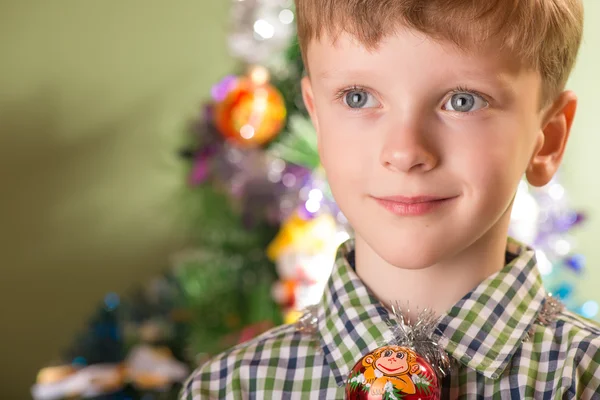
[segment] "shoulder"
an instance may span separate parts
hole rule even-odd
[[[256,371],[263,365],[273,365],[273,360],[289,357],[292,346],[309,348],[312,338],[297,331],[295,325],[283,325],[272,329],[252,340],[234,347],[227,351],[216,356],[194,371],[185,384],[180,396],[181,399],[191,400],[210,399],[234,399],[245,398],[247,393],[256,391]]]
[[[558,313],[556,319],[552,325],[555,331],[555,335],[562,338],[562,341],[568,343],[570,348],[575,348],[580,350],[584,350],[588,349],[592,352],[597,351],[600,346],[600,324],[583,317],[570,311],[565,310]]]
[[[600,368],[600,325],[594,322],[569,311],[564,311],[559,313],[555,322],[555,337],[560,338],[563,346],[566,351],[566,355],[565,360],[571,373],[572,380],[571,385],[571,389],[578,398],[590,398],[594,395],[600,394],[600,377],[597,373]]]
[[[563,337],[563,339],[568,341],[571,347],[583,352],[593,354],[597,357],[600,346],[600,324],[583,317],[570,311],[561,311],[558,315],[555,323],[557,334]],[[577,361],[582,361],[578,359]]]

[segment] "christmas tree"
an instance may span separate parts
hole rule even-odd
[[[42,369],[32,393],[38,399],[58,399],[75,394],[82,397],[102,396],[111,393],[112,398],[175,398],[178,386],[186,375],[210,356],[249,339],[282,322],[294,322],[303,308],[318,301],[332,267],[336,247],[351,235],[347,222],[333,200],[319,162],[315,133],[303,105],[300,89],[303,65],[295,35],[293,5],[289,0],[232,1],[230,47],[232,53],[240,62],[239,69],[216,83],[208,100],[200,108],[199,118],[191,122],[186,137],[188,145],[178,153],[188,166],[188,190],[182,202],[195,242],[194,247],[173,257],[164,275],[144,285],[128,296],[108,295],[97,315],[90,320],[89,329],[77,338],[65,357],[66,364]],[[585,259],[575,251],[569,232],[584,221],[584,215],[571,209],[563,187],[555,180],[543,188],[530,188],[524,180],[519,187],[512,215],[510,234],[536,248],[539,266],[548,289],[571,309],[589,318],[597,317],[598,304],[579,297],[576,284],[585,272]]]

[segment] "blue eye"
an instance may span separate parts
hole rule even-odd
[[[363,90],[353,90],[347,91],[343,98],[345,103],[348,107],[353,109],[372,108],[379,106],[379,102],[369,93]]]
[[[472,93],[466,92],[454,93],[450,98],[445,104],[443,108],[446,110],[460,112],[465,113],[475,111],[487,107],[488,103],[480,96]]]

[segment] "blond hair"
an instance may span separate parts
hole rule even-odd
[[[298,37],[305,64],[308,68],[306,57],[308,44],[313,40],[319,40],[325,33],[334,39],[342,32],[348,33],[369,49],[374,49],[385,36],[392,34],[401,26],[417,30],[437,40],[447,40],[465,50],[475,50],[480,46],[492,44],[514,57],[525,66],[537,70],[542,78],[542,98],[548,102],[563,90],[574,64],[581,40],[583,27],[583,6],[580,0],[295,0],[297,13]]]

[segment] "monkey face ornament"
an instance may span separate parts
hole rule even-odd
[[[438,378],[432,366],[422,357],[409,347],[397,346],[383,346],[365,356],[355,365],[348,378],[346,386],[346,400],[440,400],[440,388]]]

